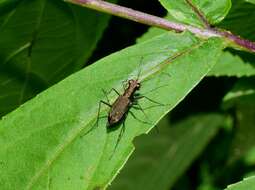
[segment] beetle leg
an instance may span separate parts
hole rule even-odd
[[[166,105],[159,102],[155,101],[151,99],[146,96],[140,95],[142,96],[136,96],[135,98],[136,100],[144,98],[151,102],[161,106],[165,106]]]
[[[135,102],[133,108],[141,111],[148,120],[148,117],[146,113],[145,114],[144,110],[138,102]]]
[[[131,111],[128,112],[133,116],[133,118],[142,123],[147,124],[148,124],[152,125],[152,123],[145,121],[142,120],[136,117],[134,113]]]
[[[102,100],[101,99],[98,105],[98,109],[96,123],[85,133],[80,136],[82,137],[89,133],[93,130],[94,130],[95,127],[99,127],[98,126],[99,119],[108,117],[106,116],[100,116],[101,105],[102,103],[110,107],[112,107],[110,104]]]
[[[123,119],[122,125],[123,125],[121,128],[121,130],[118,136],[118,138],[115,146],[113,152],[110,157],[109,159],[111,159],[114,154],[121,139],[125,131],[125,122],[127,114],[128,113],[126,113]]]

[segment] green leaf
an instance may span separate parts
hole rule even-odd
[[[255,74],[255,64],[247,62],[243,60],[238,55],[234,55],[231,53],[227,51],[223,52],[219,59],[217,63],[213,68],[208,74],[208,76],[217,76],[217,77],[221,76],[225,76],[232,77],[230,76],[243,77],[254,76]]]
[[[255,146],[253,146],[247,153],[244,158],[245,163],[250,166],[254,166],[255,164]]]
[[[251,78],[247,78],[239,79],[238,81],[233,88],[229,93],[225,95],[223,105],[225,108],[234,107],[232,106],[249,105],[251,100],[252,102],[253,100],[253,98],[252,98],[255,94],[255,87],[254,82],[255,78],[253,77],[249,77]]]
[[[245,0],[250,3],[255,4],[255,0]]]
[[[255,78],[249,77],[251,78],[244,78],[240,79],[234,87],[224,98],[224,104],[223,104],[225,108],[231,108],[233,113],[235,110],[235,133],[233,136],[232,145],[232,149],[230,158],[229,163],[233,163],[238,160],[244,157],[255,145],[254,135],[255,131],[254,125],[255,121],[255,109],[254,111],[255,103]]]
[[[0,69],[0,116],[7,114],[9,111],[13,110],[25,100],[29,99],[34,95],[38,93],[38,89],[36,87],[32,88],[29,85],[26,89],[26,92],[24,92],[24,84],[25,83],[20,80],[20,76],[16,73],[8,73],[8,70]]]
[[[205,25],[203,21],[199,15],[200,14],[204,16],[206,18],[207,22],[213,25],[214,24],[221,22],[228,13],[231,7],[231,0],[213,0],[215,1],[207,0],[190,0],[192,4],[192,6],[189,2],[188,4],[189,0],[163,0],[159,0],[161,3],[175,19],[183,23],[184,23],[200,27]],[[198,10],[199,14],[193,9],[195,8]]]
[[[242,181],[228,186],[225,190],[255,190],[255,177],[248,177],[250,178],[246,178]]]
[[[216,37],[206,40],[199,39],[188,33],[177,34],[167,33],[160,36],[121,51],[107,57],[58,83],[3,118],[0,122],[0,171],[5,171],[0,173],[0,187],[5,190],[26,189],[94,189],[106,187],[126,161],[133,149],[132,142],[135,136],[148,132],[153,126],[157,122],[190,92],[206,74],[215,63],[223,47],[222,41]],[[122,81],[136,77],[140,72],[141,88],[140,93],[166,105],[154,107],[152,102],[142,99],[138,102],[144,108],[148,107],[145,111],[152,124],[146,124],[138,121],[129,114],[126,120],[126,130],[119,142],[116,151],[114,150],[122,126],[117,127],[115,131],[107,132],[106,127],[106,119],[100,119],[98,127],[86,135],[83,135],[96,124],[98,109],[98,102],[105,98],[102,89],[109,90],[113,88],[121,92],[123,90]],[[137,117],[143,120],[147,119],[140,110],[130,109]],[[105,115],[109,107],[103,106],[99,115]],[[118,97],[113,93],[108,96],[111,103]]]
[[[201,174],[199,176],[199,181],[200,183],[197,189],[200,190],[217,190],[219,189],[215,187],[214,182],[215,184],[213,173],[210,169],[208,165],[209,164],[206,164],[202,162],[202,164],[200,161],[200,171],[197,173]],[[212,157],[208,156],[210,160],[214,160],[216,158],[210,158]],[[213,143],[214,142],[210,143],[213,144]],[[206,154],[205,152],[204,154]]]
[[[2,16],[3,12],[7,11],[11,8],[15,6],[19,1],[20,0],[0,0],[0,13]],[[0,23],[1,25],[1,20]]]
[[[109,188],[111,190],[120,189],[131,190],[135,189],[158,190],[170,189],[176,181],[201,152],[216,133],[220,126],[224,125],[226,119],[224,116],[216,114],[205,114],[191,117],[169,127],[169,125],[166,121],[159,124],[159,134],[153,133],[137,139],[135,152],[127,163],[123,170],[113,183]]]
[[[95,47],[97,42],[100,38],[108,20],[109,16],[104,16],[92,11],[76,6],[71,6],[59,0],[21,0],[10,8],[7,9],[7,4],[1,8],[0,15],[0,68],[1,72],[0,89],[0,116],[19,106],[20,104],[40,91],[62,79],[82,67],[90,56]]]
[[[166,32],[166,30],[154,27],[150,27],[148,31],[145,33],[139,38],[137,38],[136,43],[140,43],[150,39],[152,38],[168,32],[167,30]],[[170,32],[174,33],[175,32],[169,31]]]

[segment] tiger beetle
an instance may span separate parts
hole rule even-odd
[[[107,116],[107,131],[111,131],[116,129],[116,127],[120,124],[124,125],[123,126],[117,140],[117,143],[114,150],[114,152],[125,130],[125,121],[128,114],[129,112],[133,117],[133,118],[140,122],[147,124],[151,124],[150,122],[144,121],[136,117],[134,113],[129,109],[132,108],[142,111],[142,112],[145,116],[147,119],[147,116],[144,111],[143,109],[138,102],[138,100],[144,98],[151,102],[156,104],[159,106],[164,106],[164,104],[162,104],[151,99],[143,95],[140,95],[138,92],[141,86],[141,81],[140,83],[139,78],[141,71],[140,71],[136,79],[133,79],[127,80],[127,87],[123,86],[124,90],[123,94],[121,94],[114,88],[111,89],[108,93],[103,90],[103,92],[107,98],[107,102],[102,100],[100,100],[98,108],[97,118],[96,122],[96,126],[98,126],[99,119],[103,117],[100,117],[101,104],[105,104],[106,106],[110,107],[110,109]],[[108,98],[107,94],[108,94],[113,91],[118,95],[118,96],[116,100],[111,104]],[[154,91],[160,87],[157,88],[150,91]],[[86,134],[90,132],[92,129],[86,133]]]

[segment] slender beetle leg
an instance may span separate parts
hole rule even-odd
[[[142,112],[147,119],[148,119],[148,117],[146,113],[145,114],[144,110],[138,102],[134,102],[133,105],[134,105],[133,108],[138,110]]]
[[[110,91],[106,92],[106,91],[102,89],[103,92],[107,98],[108,99],[107,95],[111,93],[113,90],[119,97],[120,95],[120,94],[115,88],[111,88]]]
[[[167,84],[163,85],[162,85],[148,91],[142,94],[148,94],[157,90],[163,87],[170,86]]]
[[[137,105],[140,107],[133,106],[133,108],[138,110],[142,111],[146,118],[149,120],[147,115],[144,111],[144,109],[139,105],[141,104],[135,104],[133,105]],[[157,125],[155,125],[156,131],[158,134],[159,132],[159,130]]]
[[[110,104],[102,100],[101,99],[98,105],[97,119],[96,122],[88,131],[81,135],[81,137],[82,137],[87,134],[91,132],[95,127],[99,127],[98,126],[99,119],[103,118],[107,118],[107,116],[100,116],[101,105],[102,103],[110,107],[112,107]]]
[[[146,96],[140,95],[142,96],[136,96],[135,98],[136,100],[144,98],[153,103],[157,104],[158,105],[165,106],[165,105],[159,102],[155,101],[151,99]]]
[[[145,121],[142,120],[136,117],[134,113],[131,111],[129,111],[130,113],[133,117],[133,118],[142,123],[147,124],[148,124],[152,125],[152,123]]]
[[[102,103],[106,105],[111,108],[112,106],[112,105],[102,100],[101,99],[99,103],[97,117],[96,126],[98,126],[99,119],[100,117],[101,105]]]
[[[127,116],[127,112],[124,117],[122,125],[123,125],[121,128],[121,130],[118,136],[118,138],[114,148],[113,152],[110,157],[109,159],[111,159],[114,154],[121,139],[125,131],[125,120]]]

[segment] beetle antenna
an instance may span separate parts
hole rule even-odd
[[[142,56],[140,60],[138,73],[137,77],[137,81],[139,79],[141,74],[142,68],[142,64],[144,57]]]

